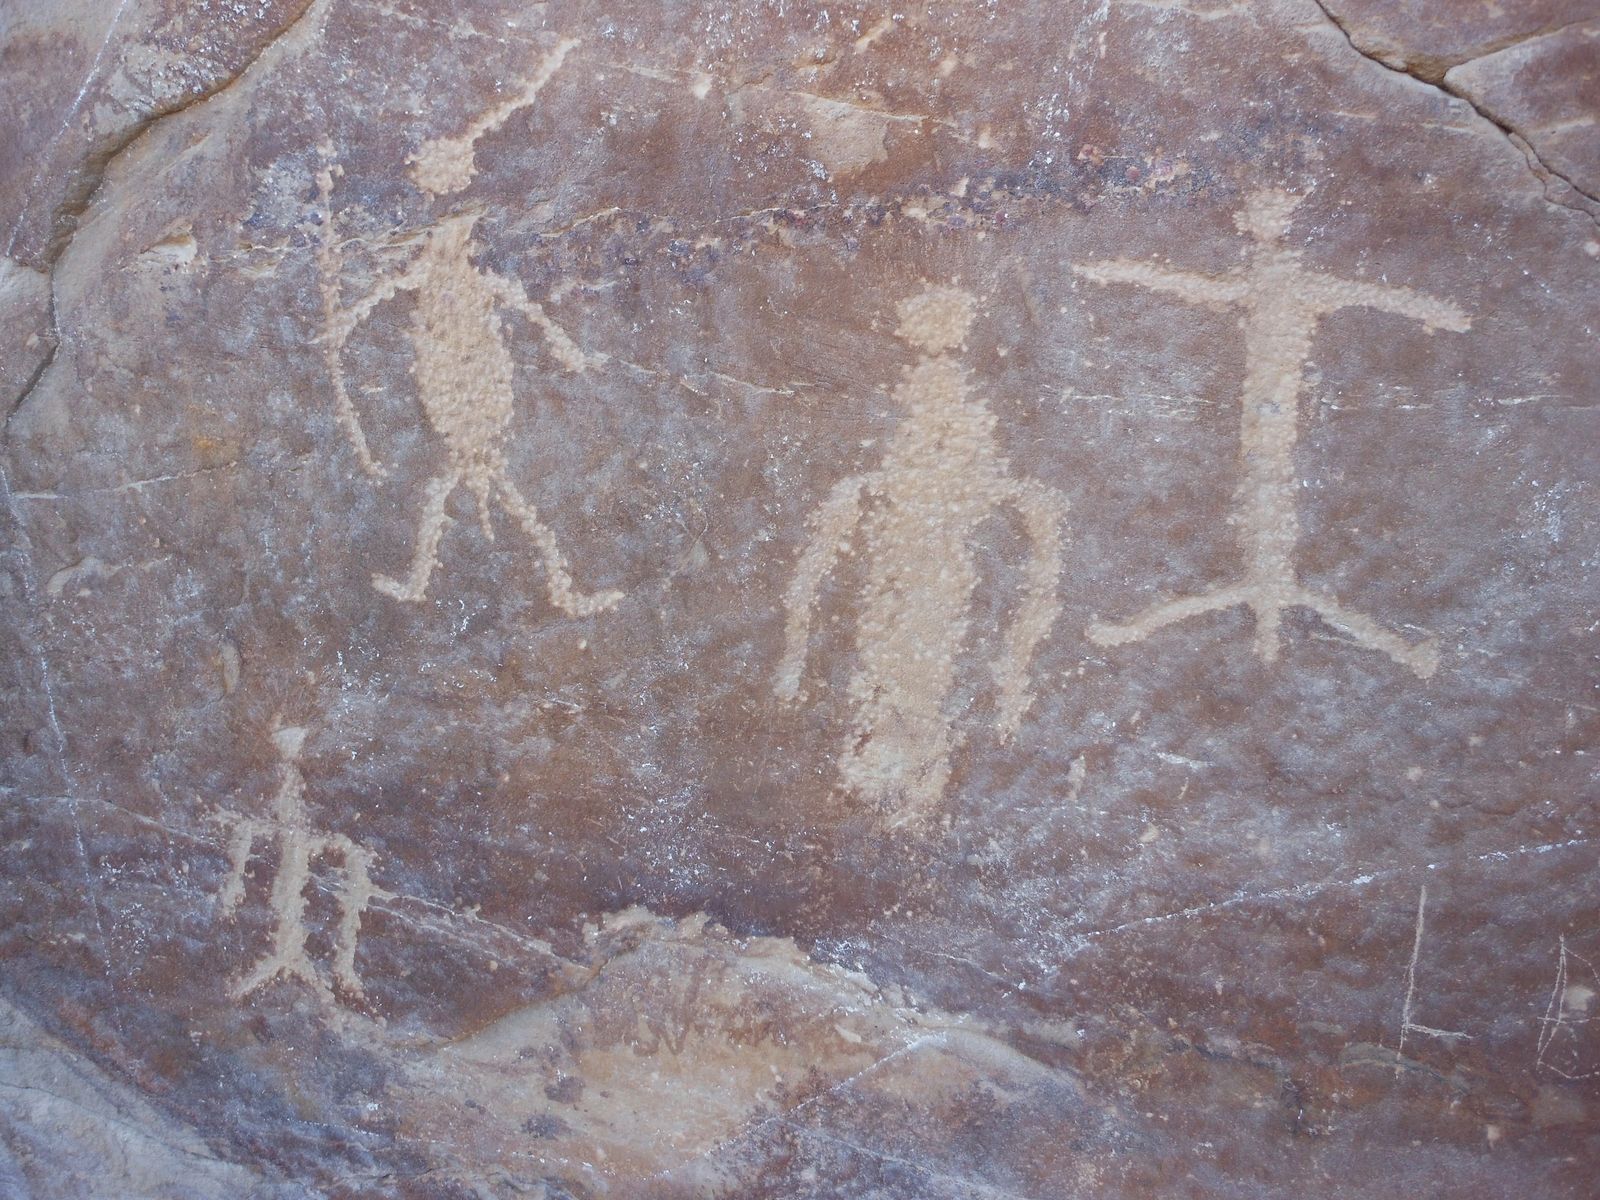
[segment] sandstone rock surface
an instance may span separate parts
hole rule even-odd
[[[0,1194],[30,1197],[809,1197],[956,1198],[1391,1196],[1590,1198],[1600,1166],[1600,622],[1600,389],[1593,364],[1600,311],[1599,4],[1343,0],[966,0],[945,4],[427,0],[0,0],[0,327]]]

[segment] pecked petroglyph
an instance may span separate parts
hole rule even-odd
[[[328,201],[336,169],[325,161],[318,184],[326,212],[321,246],[323,306],[341,424],[359,460],[373,475],[382,472],[370,452],[357,414],[344,386],[336,354],[379,305],[407,291],[416,295],[409,336],[414,356],[412,371],[427,426],[443,440],[449,455],[446,471],[427,483],[411,567],[402,579],[375,572],[372,583],[380,591],[401,601],[422,601],[437,565],[439,544],[451,519],[445,509],[454,490],[464,485],[475,498],[483,537],[493,541],[492,508],[497,503],[529,536],[542,559],[550,602],[573,616],[610,610],[623,597],[621,592],[583,593],[575,586],[555,534],[511,479],[504,445],[514,412],[513,363],[498,311],[503,307],[520,313],[542,333],[553,357],[568,371],[581,372],[591,360],[526,292],[518,281],[481,269],[474,262],[473,230],[481,213],[469,209],[443,218],[422,232],[420,248],[406,267],[383,278],[356,303],[342,307]]]
[[[569,53],[579,45],[578,39],[562,39],[539,63],[530,77],[515,94],[481,114],[458,136],[431,140],[408,160],[412,168],[412,177],[423,190],[434,195],[450,194],[465,188],[476,173],[475,146],[480,138],[498,128],[519,110],[532,104],[540,92],[562,65]]]
[[[325,142],[319,147],[321,165],[316,178],[321,225],[317,233],[315,247],[324,326],[328,333],[322,340],[329,372],[334,384],[336,420],[349,441],[363,471],[376,479],[387,472],[373,457],[345,380],[340,356],[349,332],[335,333],[340,328],[342,263],[334,227],[331,199],[335,177],[343,171],[334,161],[332,144]]]
[[[950,773],[950,757],[961,741],[945,708],[954,685],[955,660],[968,632],[967,614],[978,582],[972,542],[980,525],[1008,505],[1021,516],[1033,546],[1022,603],[992,671],[997,694],[995,728],[1002,741],[1016,731],[1031,701],[1027,671],[1034,651],[1060,610],[1054,591],[1061,564],[1065,499],[1036,481],[1013,479],[994,438],[995,417],[972,391],[967,369],[950,352],[963,346],[973,313],[973,296],[951,287],[935,287],[899,305],[899,336],[923,353],[894,390],[905,414],[878,469],[840,482],[811,520],[811,534],[787,592],[786,647],[774,688],[781,699],[798,698],[819,588],[860,529],[868,573],[857,620],[857,666],[848,690],[855,717],[839,757],[840,780],[848,790],[892,810],[897,824],[923,813],[941,798]]]
[[[1279,656],[1282,612],[1295,606],[1310,609],[1358,645],[1381,652],[1426,679],[1437,669],[1438,651],[1432,638],[1413,645],[1372,618],[1298,584],[1295,557],[1299,535],[1293,457],[1298,431],[1298,401],[1317,326],[1324,315],[1352,306],[1368,307],[1421,322],[1426,330],[1466,331],[1471,322],[1456,305],[1407,289],[1372,284],[1305,270],[1298,251],[1281,244],[1300,198],[1276,189],[1255,192],[1235,219],[1236,228],[1253,238],[1246,266],[1219,277],[1173,271],[1153,263],[1121,260],[1076,264],[1073,271],[1095,282],[1132,284],[1203,306],[1242,309],[1246,348],[1246,372],[1242,390],[1240,456],[1243,479],[1236,494],[1234,519],[1244,568],[1242,578],[1210,590],[1155,605],[1124,623],[1096,622],[1087,631],[1092,640],[1107,647],[1143,640],[1162,628],[1202,614],[1243,604],[1255,617],[1255,652],[1270,663]]]
[[[230,994],[239,999],[279,977],[300,979],[331,1002],[336,988],[347,996],[360,997],[363,991],[354,964],[362,914],[372,900],[390,897],[370,880],[371,853],[344,835],[318,832],[310,827],[304,804],[305,779],[297,764],[307,731],[302,727],[285,727],[274,731],[273,740],[280,757],[280,782],[269,819],[232,818],[228,849],[231,868],[217,899],[221,916],[232,915],[244,901],[247,869],[258,840],[277,844],[279,860],[269,901],[275,918],[271,950],[230,987]],[[339,920],[334,941],[331,987],[319,974],[307,952],[306,904],[314,860],[337,855],[341,863],[342,879],[338,889]]]

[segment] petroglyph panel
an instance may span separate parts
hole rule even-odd
[[[936,5],[325,0],[247,6],[15,1],[1,25],[0,386],[0,1020],[23,1047],[0,1064],[0,1193],[230,1196],[780,1198],[1391,1196],[1399,1191],[1589,1200],[1600,1155],[1600,886],[1596,874],[1597,281],[1590,5],[1342,0],[964,0]]]
[[[1002,1138],[1023,1097],[1049,1093],[1084,1127],[1115,1128],[1119,1115],[1076,1094],[1072,1079],[1017,1053],[977,1021],[941,1012],[857,972],[813,961],[786,939],[734,937],[699,914],[677,922],[635,908],[586,925],[572,991],[509,1013],[467,1037],[410,1054],[391,1079],[389,1090],[428,1136],[491,1138],[525,1176],[603,1192],[630,1179],[670,1192],[726,1186],[727,1170],[781,1162],[766,1140],[774,1134],[803,1135],[815,1112],[847,1099],[892,1113],[910,1098],[924,1112],[951,1111],[970,1099],[979,1081],[1011,1093],[992,1112],[970,1117]],[[938,1179],[939,1155],[908,1166],[908,1178]]]

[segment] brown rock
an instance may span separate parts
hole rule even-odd
[[[1595,115],[1600,99],[1600,19],[1574,22],[1492,54],[1484,55],[1451,70],[1445,78],[1452,88],[1523,136],[1537,149],[1540,163],[1594,203],[1600,195],[1600,127]]]
[[[5,140],[0,551],[3,1017],[72,1078],[7,1055],[4,1185],[23,1195],[131,1194],[404,1197],[1589,1196],[1600,1157],[1596,836],[1597,292],[1592,7],[1197,1],[921,5],[394,2],[172,6],[16,5],[0,87],[17,119]]]

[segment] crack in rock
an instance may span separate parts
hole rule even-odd
[[[1529,138],[1509,120],[1450,80],[1449,73],[1458,67],[1540,37],[1551,35],[1580,22],[1572,22],[1508,39],[1458,61],[1443,62],[1425,57],[1399,59],[1359,40],[1349,22],[1334,11],[1327,0],[1310,0],[1357,54],[1390,72],[1408,77],[1449,97],[1463,102],[1502,134],[1522,155],[1534,177],[1539,181],[1545,199],[1548,203],[1582,214],[1600,228],[1600,196],[1586,189],[1547,162]],[[1553,186],[1553,180],[1571,191],[1578,199],[1564,198]]]
[[[73,180],[49,217],[49,236],[39,255],[38,267],[48,278],[48,335],[51,348],[0,417],[0,437],[4,436],[12,417],[23,408],[48,374],[57,357],[62,340],[56,297],[56,270],[70,250],[83,217],[98,194],[113,163],[150,131],[172,118],[217,98],[248,78],[267,55],[301,29],[313,12],[327,8],[327,0],[307,0],[278,34],[270,38],[233,73],[217,80],[213,86],[178,98],[169,103],[156,102],[149,112],[126,128],[104,135],[68,173]],[[84,86],[90,87],[100,64],[97,59]],[[18,218],[18,227],[26,220],[26,206]],[[48,156],[55,142],[43,150]]]

